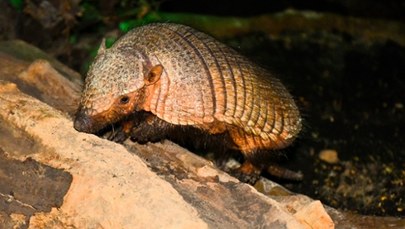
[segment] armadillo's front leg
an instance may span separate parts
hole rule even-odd
[[[145,112],[137,112],[132,114],[128,117],[126,119],[122,120],[114,125],[110,135],[106,138],[112,141],[118,142],[122,142],[129,138],[134,129],[138,129],[141,124],[145,122],[145,121],[149,115],[149,113]]]
[[[141,144],[149,142],[157,142],[167,138],[168,134],[171,129],[172,125],[160,119],[154,115],[149,113],[146,113],[144,120],[138,125],[134,128],[132,130],[130,134],[131,135],[131,139]]]

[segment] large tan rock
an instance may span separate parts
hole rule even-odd
[[[32,151],[17,152],[21,150],[29,150],[24,147],[18,147],[2,142],[2,148],[9,157],[23,161],[29,158],[54,168],[62,169],[72,175],[73,179],[62,205],[59,209],[53,208],[51,212],[43,212],[34,214],[30,220],[30,227],[34,228],[55,225],[64,228],[71,226],[79,228],[130,228],[134,226],[145,228],[161,228],[165,227],[182,228],[204,228],[208,226],[200,219],[196,210],[184,201],[182,197],[166,182],[150,171],[138,157],[130,153],[122,146],[91,135],[77,133],[72,127],[72,123],[64,114],[41,102],[25,95],[17,90],[16,85],[9,83],[1,83],[0,88],[0,119],[10,127],[2,126],[2,136],[10,140],[11,126],[18,127],[35,142],[36,146]],[[15,141],[24,140],[16,136]]]

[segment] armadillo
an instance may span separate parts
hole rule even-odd
[[[271,150],[283,148],[289,145],[299,134],[302,124],[299,110],[292,97],[280,80],[267,70],[259,66],[229,47],[211,37],[188,26],[169,23],[155,23],[133,29],[114,43],[111,48],[106,49],[103,41],[85,80],[85,86],[73,127],[80,132],[96,133],[107,126],[125,120],[127,123],[141,114],[148,117],[124,128],[127,136],[131,135],[151,133],[147,138],[155,134],[164,132],[171,127],[185,126],[197,129],[212,136],[227,135],[230,142],[230,148],[237,149],[245,156],[246,162],[240,171],[250,173],[254,167],[250,162],[260,150],[271,154]],[[139,131],[139,126],[151,124],[149,128],[155,131]]]

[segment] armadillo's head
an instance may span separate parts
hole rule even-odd
[[[104,45],[103,41],[96,57],[90,68],[85,81],[84,90],[81,99],[79,108],[74,121],[74,128],[80,132],[95,133],[108,125],[116,122],[126,117],[131,114],[136,110],[140,110],[145,98],[145,86],[157,82],[162,71],[162,66],[148,66],[140,53],[130,47],[113,47],[107,50]]]

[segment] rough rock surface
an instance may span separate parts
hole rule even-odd
[[[180,195],[169,185],[148,169],[140,159],[127,151],[123,146],[101,139],[95,136],[77,133],[71,126],[71,121],[62,113],[39,101],[20,93],[14,84],[8,83],[1,83],[0,88],[1,96],[0,119],[10,125],[2,125],[2,136],[13,136],[13,125],[22,130],[22,134],[33,140],[34,146],[32,151],[28,151],[24,146],[20,147],[2,141],[2,147],[7,157],[23,161],[29,158],[52,167],[62,169],[72,175],[72,179],[69,190],[64,198],[62,206],[53,209],[49,212],[36,213],[30,220],[30,227],[48,227],[52,225],[63,227],[73,226],[91,228],[101,227],[106,228],[128,228],[132,226],[161,228],[167,226],[177,227],[203,228],[207,226],[198,216],[197,211],[184,201]],[[16,142],[24,139],[15,137]]]

